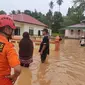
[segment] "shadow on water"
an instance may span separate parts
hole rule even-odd
[[[81,47],[78,40],[73,40],[67,39],[63,41],[62,41],[60,45],[60,50],[58,51],[51,50],[46,62],[43,64],[41,64],[40,59],[40,55],[39,57],[38,50],[39,46],[35,47],[34,57],[34,61],[30,66],[29,68],[22,68],[22,72],[18,80],[16,85],[85,85],[85,75],[84,77],[85,73],[85,47]]]

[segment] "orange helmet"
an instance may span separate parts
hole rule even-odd
[[[0,27],[8,26],[12,29],[16,29],[15,25],[12,19],[10,19],[12,18],[7,15],[0,15]]]

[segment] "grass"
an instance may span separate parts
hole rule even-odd
[[[52,33],[53,38],[54,37],[58,36],[62,36],[64,34],[58,33]]]

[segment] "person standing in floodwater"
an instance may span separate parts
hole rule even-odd
[[[20,41],[19,46],[19,56],[21,64],[21,66],[28,67],[29,67],[29,64],[33,62],[33,56],[32,58],[33,54],[33,50],[34,46],[33,48],[33,43],[29,36],[29,33],[28,32],[24,32],[23,35],[23,39]]]
[[[48,54],[49,54],[49,41],[48,30],[47,29],[43,29],[42,32],[42,33],[44,36],[44,37],[40,45],[40,49],[39,50],[41,57],[41,62],[44,63]]]
[[[60,46],[60,41],[63,39],[59,36],[56,36],[55,41],[55,51],[58,51]]]

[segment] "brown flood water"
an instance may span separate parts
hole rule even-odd
[[[38,52],[38,50],[39,46],[35,46],[34,57],[33,56],[34,62],[29,66],[31,67],[27,68],[22,67],[22,72],[20,76],[15,85],[85,85],[85,47],[81,47],[78,40],[71,40],[67,39],[69,40],[65,40],[61,42],[60,46],[60,50],[58,51],[54,51],[54,46],[52,45],[50,46],[51,50],[50,49],[50,54],[47,58],[46,62],[43,64],[41,64],[40,60],[40,56]]]

